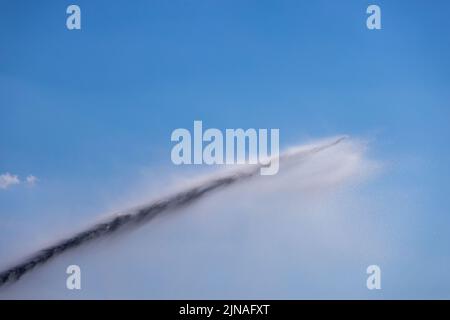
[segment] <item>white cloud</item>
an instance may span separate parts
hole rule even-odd
[[[17,175],[13,175],[7,172],[1,175],[0,176],[0,189],[6,189],[12,185],[19,184],[20,184],[20,181]]]
[[[33,175],[28,175],[26,179],[26,181],[29,186],[33,186],[38,182],[38,178]]]

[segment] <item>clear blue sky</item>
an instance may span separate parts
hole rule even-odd
[[[375,155],[388,161],[394,169],[379,183],[382,188],[414,188],[415,228],[419,225],[420,250],[450,259],[449,252],[450,203],[449,199],[450,127],[450,2],[417,0],[373,1],[269,1],[265,0],[225,1],[92,1],[76,0],[82,11],[82,31],[68,31],[65,26],[67,1],[1,1],[0,9],[0,174],[10,172],[23,178],[32,173],[40,179],[34,189],[19,185],[0,191],[0,235],[0,251],[6,249],[15,232],[10,226],[39,210],[57,211],[63,204],[92,204],[92,211],[101,206],[98,198],[121,190],[124,181],[134,177],[142,167],[170,165],[171,131],[179,127],[191,128],[194,120],[203,120],[205,127],[230,128],[280,128],[281,147],[294,144],[311,137],[321,137],[343,133],[373,140]],[[382,9],[382,31],[369,31],[366,27],[366,7],[374,2]],[[409,222],[408,213],[403,212],[406,229]]]

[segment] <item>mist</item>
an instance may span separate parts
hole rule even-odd
[[[383,208],[374,200],[372,183],[384,174],[380,160],[371,159],[368,154],[369,145],[361,140],[349,138],[337,144],[303,158],[297,164],[281,163],[279,174],[272,176],[257,176],[214,192],[193,203],[176,210],[177,214],[161,215],[132,231],[104,237],[59,256],[24,276],[17,282],[0,288],[0,298],[12,299],[16,298],[159,299],[250,299],[352,298],[381,297],[381,293],[370,293],[365,286],[365,268],[372,263],[385,266],[396,262],[397,243],[376,216]],[[67,290],[66,285],[66,267],[72,264],[80,265],[82,277],[82,290]],[[330,138],[299,147],[291,148],[287,153],[313,149],[337,139]],[[197,183],[203,179],[199,177],[194,181],[182,177],[174,185],[174,191]],[[148,195],[148,190],[133,191],[132,199]],[[151,191],[158,188],[149,183]],[[219,176],[228,174],[219,170]]]

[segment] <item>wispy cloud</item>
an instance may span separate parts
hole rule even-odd
[[[18,185],[23,183],[29,186],[34,186],[39,180],[36,176],[32,175],[31,174],[26,177],[24,181],[21,181],[21,180],[18,175],[13,175],[8,172],[5,173],[0,175],[0,189],[7,189],[10,187],[14,185]]]
[[[20,180],[18,176],[17,175],[13,175],[8,172],[7,173],[1,174],[0,177],[0,189],[6,189],[13,185],[15,185],[20,184]]]
[[[38,182],[38,178],[36,176],[32,175],[28,175],[26,178],[26,182],[29,186],[33,186]]]

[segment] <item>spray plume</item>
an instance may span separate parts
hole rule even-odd
[[[67,251],[78,247],[82,245],[100,238],[114,233],[126,227],[135,227],[148,222],[157,216],[174,211],[190,204],[214,191],[251,178],[259,175],[259,170],[264,165],[260,165],[246,166],[244,169],[219,177],[212,178],[198,185],[172,195],[153,202],[147,205],[118,214],[106,221],[95,225],[87,229],[57,243],[41,250],[23,261],[0,273],[0,287],[6,284],[19,280],[22,276],[31,271],[36,267],[44,264],[53,258]],[[297,149],[293,149],[283,154],[277,159],[283,162],[283,168],[293,165],[297,165],[303,160],[317,153],[332,147],[343,141],[348,137],[344,136],[324,144],[308,148]],[[270,158],[269,164],[275,160]]]

